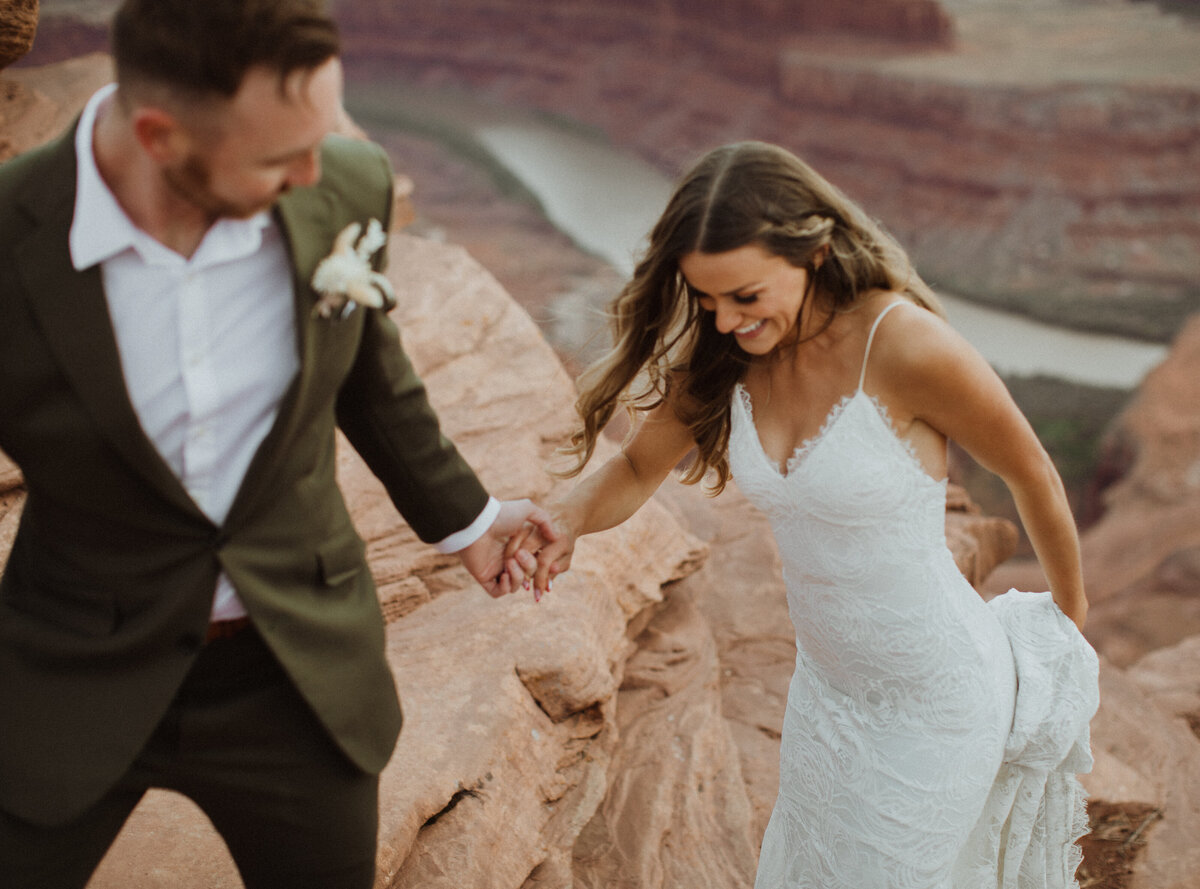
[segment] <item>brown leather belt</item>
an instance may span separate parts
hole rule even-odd
[[[206,633],[205,644],[221,639],[228,639],[237,635],[251,626],[250,618],[245,616],[240,618],[211,622]]]

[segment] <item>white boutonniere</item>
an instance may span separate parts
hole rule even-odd
[[[392,309],[397,303],[392,286],[383,274],[373,270],[369,260],[386,242],[387,238],[378,219],[371,219],[364,234],[358,238],[363,226],[356,222],[349,225],[336,237],[332,252],[317,265],[310,284],[320,295],[315,311],[320,317],[338,319],[346,318],[357,304],[377,308]]]

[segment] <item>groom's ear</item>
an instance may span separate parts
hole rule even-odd
[[[131,122],[134,134],[138,142],[149,157],[157,163],[168,165],[173,163],[186,153],[187,138],[186,132],[177,117],[164,109],[153,106],[140,106],[133,113]]]

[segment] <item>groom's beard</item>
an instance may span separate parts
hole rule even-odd
[[[214,222],[220,218],[247,219],[264,210],[269,210],[286,190],[282,189],[268,200],[240,203],[232,202],[221,198],[211,191],[211,172],[205,163],[195,154],[188,156],[179,167],[163,169],[164,182],[176,196],[202,210]]]

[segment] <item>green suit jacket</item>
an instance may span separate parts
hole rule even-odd
[[[470,524],[486,504],[486,491],[438,426],[422,385],[401,347],[397,329],[382,311],[359,308],[343,321],[317,318],[309,279],[337,235],[350,221],[390,220],[392,175],[385,154],[375,145],[332,137],[324,147],[322,182],[283,197],[276,211],[292,256],[300,370],[284,396],[276,423],[256,454],[225,522],[217,526],[200,511],[142,431],[126,390],[98,267],[76,272],[69,262],[68,239],[76,192],[73,131],[57,141],[0,166],[0,446],[23,470],[28,496],[0,588],[0,808],[37,824],[63,823],[97,800],[125,771],[161,718],[202,645],[218,573],[226,571],[264,639],[341,748],[361,769],[377,773],[391,755],[400,725],[400,711],[384,648],[383,622],[363,549],[335,480],[335,426],[340,426],[422,540],[438,540]]]

